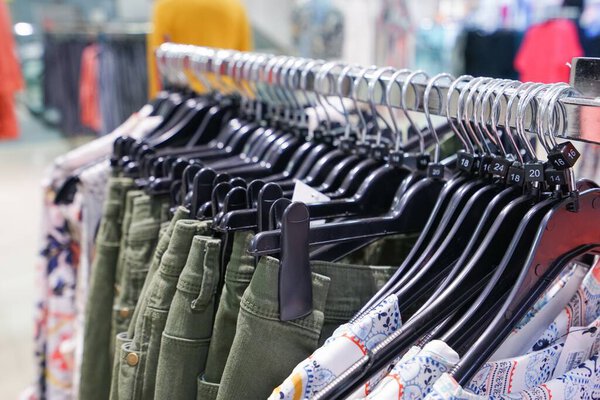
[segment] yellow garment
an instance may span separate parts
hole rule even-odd
[[[154,52],[164,42],[169,42],[230,49],[245,51],[250,50],[252,41],[250,25],[245,10],[239,0],[157,0],[154,7],[152,20],[153,30],[148,37],[149,95],[153,98],[160,88],[160,79],[158,74]]]

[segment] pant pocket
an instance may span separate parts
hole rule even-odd
[[[163,399],[170,398],[184,400],[195,400],[197,391],[197,378],[204,368],[210,342],[210,339],[194,340],[170,336],[163,332],[157,371],[155,394],[155,399]]]
[[[203,376],[198,377],[197,390],[196,400],[216,400],[219,390],[220,384],[211,383],[204,380]]]
[[[115,340],[115,356],[113,362],[113,369],[111,379],[111,383],[110,400],[119,400],[118,384],[119,380],[119,375],[121,363],[121,350],[124,345],[132,341],[128,338],[127,332],[123,332],[116,335]]]
[[[132,350],[132,342],[127,342],[121,347],[119,355],[119,365],[118,387],[117,391],[119,400],[132,400],[140,397],[141,392],[139,389],[140,385],[138,381],[143,378],[142,368],[144,355],[143,352]]]

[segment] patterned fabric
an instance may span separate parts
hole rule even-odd
[[[522,329],[544,308],[558,295],[573,276],[576,268],[576,264],[573,264],[563,270],[558,278],[536,303],[529,309],[527,313],[515,327],[513,332],[517,332]]]
[[[367,398],[368,399],[421,399],[427,395],[431,390],[431,386],[442,374],[454,366],[459,360],[458,354],[442,341],[434,340],[425,345],[422,350],[411,358],[398,363],[392,369]]]
[[[564,343],[560,343],[539,351],[519,357],[493,362],[488,362],[481,368],[467,387],[468,390],[476,394],[485,395],[499,395],[516,392],[528,389],[534,388],[550,380],[552,376],[564,346]]]
[[[36,357],[38,361],[38,379],[37,392],[33,398],[71,399],[72,371],[74,360],[73,336],[76,313],[75,304],[75,293],[80,253],[79,233],[80,229],[80,202],[76,200],[70,205],[55,205],[53,201],[55,193],[47,187],[44,205],[44,233],[43,244],[37,269],[39,296],[37,301],[35,338],[36,342]]]
[[[499,395],[521,391],[535,387],[551,379],[552,377],[566,339],[570,331],[578,331],[583,326],[590,328],[600,322],[596,320],[600,314],[600,263],[588,272],[578,290],[569,303],[542,334],[532,349],[523,356],[485,363],[466,388],[472,392],[481,395]]]
[[[589,271],[577,292],[568,304],[555,319],[532,347],[530,351],[542,349],[557,341],[560,338],[567,334],[569,329],[574,326],[587,326],[597,318],[600,313],[600,263]]]
[[[578,263],[573,263],[570,268],[565,268],[563,272],[551,286],[542,296],[513,330],[508,337],[499,347],[490,358],[490,362],[518,356],[525,354],[529,351],[535,342],[569,302],[579,288],[589,270],[589,266],[582,265]]]
[[[447,373],[442,375],[434,384],[432,390],[425,399],[428,400],[485,400],[489,399],[500,400],[513,400],[517,399],[530,400],[549,400],[553,399],[576,400],[590,400],[600,398],[600,364],[597,353],[588,360],[560,377],[549,381],[533,389],[510,395],[494,396],[489,397],[473,394],[465,390]]]
[[[317,349],[311,356],[296,366],[290,376],[284,381],[282,385],[275,389],[270,397],[271,400],[282,399],[295,399],[311,398],[357,361],[399,328],[402,323],[396,295],[391,295],[380,302],[355,322],[345,324],[339,327],[321,348]],[[377,378],[372,378],[363,388],[366,394],[377,382]]]
[[[77,344],[76,334],[78,317],[82,304],[79,300],[83,295],[77,291],[93,258],[93,237],[95,233],[95,223],[102,206],[101,198],[104,187],[102,173],[94,170],[96,163],[110,153],[115,139],[124,135],[140,138],[156,126],[155,117],[149,117],[153,107],[145,105],[139,112],[133,115],[112,133],[77,148],[57,158],[46,172],[42,185],[44,189],[42,215],[40,256],[36,269],[36,284],[37,290],[35,324],[35,343],[36,383],[22,392],[21,399],[73,399],[73,385],[76,360],[75,356]],[[56,191],[70,175],[80,171],[81,185],[72,203],[68,205],[54,205]],[[83,267],[83,276],[78,276]]]

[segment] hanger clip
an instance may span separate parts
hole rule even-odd
[[[312,312],[312,279],[308,247],[308,238],[310,227],[310,219],[308,209],[304,203],[296,202],[288,206],[284,212],[281,225],[281,257],[279,273],[279,296],[280,318],[283,322],[305,317]]]
[[[503,157],[499,156],[494,156],[490,166],[490,171],[493,176],[505,180],[509,171],[510,167],[512,163],[511,161]]]
[[[427,168],[427,173],[428,177],[435,179],[443,179],[445,170],[443,165],[439,163],[430,163]]]
[[[381,144],[376,144],[372,146],[371,151],[371,157],[375,159],[376,160],[381,161],[385,160],[385,159],[389,152],[389,148],[385,145],[380,143]]]
[[[460,170],[470,173],[474,171],[476,167],[476,156],[465,151],[462,150],[457,153],[457,165]]]
[[[570,141],[569,141],[556,145],[553,150],[549,152],[548,159],[557,170],[564,170],[573,167],[576,163],[580,156],[580,153]]]
[[[525,182],[525,171],[522,164],[518,162],[515,162],[509,167],[506,179],[508,184],[522,187]]]
[[[429,154],[421,154],[417,156],[416,161],[416,165],[419,170],[427,170],[431,160],[431,158]]]
[[[525,181],[529,183],[542,182],[544,181],[544,165],[539,162],[529,162],[524,165],[525,175]]]
[[[405,154],[403,151],[399,150],[394,150],[389,153],[388,157],[388,161],[391,166],[398,168],[404,165],[404,160]]]

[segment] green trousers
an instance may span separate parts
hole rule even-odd
[[[126,235],[126,239],[121,251],[124,255],[121,266],[121,273],[117,275],[117,283],[116,288],[117,294],[113,308],[112,333],[113,340],[117,334],[128,330],[137,303],[150,265],[150,261],[157,244],[162,215],[162,204],[169,199],[153,198],[147,195],[135,197],[133,201],[131,222]]]
[[[118,259],[127,192],[133,188],[133,180],[128,178],[111,177],[108,183],[107,197],[104,206],[104,211],[96,241],[96,255],[92,267],[87,305],[86,310],[83,349],[83,358],[81,368],[81,379],[79,391],[79,398],[83,400],[105,400],[109,397],[111,369],[111,327],[110,323],[113,305],[116,270]]]
[[[392,267],[375,267],[315,261],[311,263],[312,272],[313,312],[307,316],[294,321],[279,321],[278,286],[279,261],[272,258],[262,258],[256,268],[252,280],[241,301],[236,333],[221,381],[217,399],[266,399],[274,388],[282,382],[298,363],[314,352],[333,332],[338,326],[348,321],[384,284],[396,270]]]
[[[167,249],[161,259],[159,268],[151,277],[144,297],[140,299],[140,310],[136,321],[135,332],[131,341],[123,344],[119,355],[120,363],[118,383],[118,400],[141,399],[154,399],[156,372],[161,341],[169,310],[176,290],[177,282],[186,263],[194,236],[201,235],[206,235],[210,234],[209,223],[195,220],[179,220],[175,225],[172,236]]]
[[[128,347],[131,342],[134,335],[134,331],[135,323],[143,304],[145,305],[145,294],[150,284],[151,277],[157,270],[163,255],[167,249],[175,227],[177,222],[188,217],[189,213],[185,208],[181,207],[176,210],[173,217],[169,223],[163,223],[161,229],[158,242],[156,246],[140,293],[138,297],[138,301],[135,307],[134,313],[127,331],[118,333],[115,338],[115,360],[114,358],[110,395],[110,399],[115,400],[119,399],[119,373],[122,360],[122,353],[124,346]]]
[[[156,376],[155,399],[195,400],[197,391],[197,378],[204,370],[213,328],[217,288],[219,280],[219,267],[220,241],[202,236],[196,236],[193,241],[189,256],[177,284],[177,289],[172,301],[162,336]]]
[[[209,348],[205,371],[199,383],[199,390],[203,391],[214,392],[215,396],[229,353],[235,335],[241,299],[244,292],[250,283],[254,270],[254,258],[246,252],[250,242],[254,236],[252,232],[236,232],[234,236],[231,257],[226,269],[224,280],[224,286],[220,296],[218,309],[215,318],[213,333]]]

